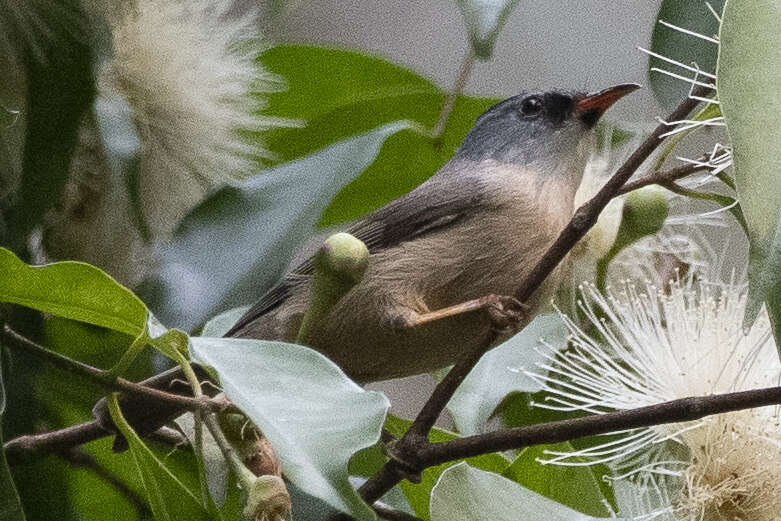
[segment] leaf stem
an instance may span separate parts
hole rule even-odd
[[[205,424],[228,464],[236,475],[243,489],[247,491],[251,490],[256,478],[254,474],[247,468],[223,432],[214,411],[207,411],[197,410],[195,418],[196,445],[201,444],[195,448],[199,457],[203,459],[202,433],[198,432],[202,428],[201,421]],[[201,384],[190,363],[182,356],[178,362],[192,390],[194,397],[199,399],[208,398],[204,396]],[[209,493],[207,488],[204,493]],[[202,482],[202,488],[206,485]]]
[[[430,133],[431,137],[435,139],[441,138],[452,110],[458,97],[463,91],[465,87],[472,70],[474,63],[476,57],[471,45],[470,45],[465,56],[452,90],[447,95],[438,119]]]
[[[10,326],[4,325],[0,337],[9,347],[25,351],[45,360],[58,368],[83,376],[99,384],[110,391],[121,391],[181,408],[192,410],[204,409],[209,410],[223,410],[226,404],[224,400],[213,399],[203,396],[199,398],[184,396],[167,392],[141,385],[123,378],[114,379],[110,372],[88,365],[62,354],[50,350],[43,346],[36,343],[13,330]]]

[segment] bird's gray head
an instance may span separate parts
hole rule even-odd
[[[493,106],[480,116],[463,141],[455,157],[474,161],[493,160],[500,162],[526,165],[555,162],[562,165],[585,160],[582,143],[607,109],[621,97],[639,88],[637,84],[621,84],[595,94],[567,91],[553,91],[535,94],[521,94],[507,99]]]

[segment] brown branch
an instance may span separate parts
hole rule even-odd
[[[5,325],[0,335],[9,347],[16,348],[33,354],[59,368],[85,377],[101,385],[109,391],[120,391],[147,399],[152,399],[184,410],[197,410],[222,411],[230,404],[224,399],[213,399],[205,396],[197,397],[184,396],[155,389],[121,378],[113,379],[108,371],[88,365],[59,353],[50,350],[43,346],[36,343],[13,330],[10,326]]]
[[[665,186],[672,182],[688,176],[696,172],[709,169],[707,166],[695,164],[688,164],[663,171],[658,171],[643,177],[627,183],[623,185],[616,195],[623,195],[643,187],[656,184],[657,185]]]
[[[515,296],[522,302],[527,301],[547,277],[596,222],[599,215],[641,165],[662,142],[662,135],[669,130],[668,124],[660,123],[654,130],[638,147],[592,199],[577,209],[569,223],[524,280]],[[418,453],[428,445],[427,435],[458,386],[483,354],[481,349],[465,357],[454,366],[437,386],[407,432],[393,447],[395,454],[400,457],[390,461],[358,490],[366,502],[372,504],[402,479],[414,474],[421,468]],[[675,121],[685,118],[700,102],[695,97],[703,97],[711,90],[699,86],[691,95],[686,97],[665,121]]]
[[[96,440],[111,434],[101,427],[96,420],[49,432],[20,436],[7,442],[2,446],[10,465],[14,465],[40,454],[46,454],[54,452],[63,453],[73,447]]]
[[[425,468],[446,462],[498,451],[518,449],[534,445],[561,442],[589,436],[672,423],[680,423],[698,420],[706,416],[751,408],[781,404],[781,386],[760,389],[699,397],[690,397],[634,409],[525,426],[460,438],[445,442],[429,444],[421,448],[419,454],[421,463]]]
[[[106,429],[97,421],[91,421],[56,430],[20,436],[6,442],[3,446],[9,465],[19,464],[39,456],[54,453],[63,454],[73,448],[116,433]],[[164,427],[148,435],[147,439],[176,446],[184,446],[187,442],[186,438],[172,430]]]
[[[383,505],[375,504],[373,508],[378,517],[390,521],[424,521],[420,518],[402,511],[396,510]]]
[[[227,398],[210,398],[206,396],[192,397],[168,392],[120,378],[111,377],[109,372],[80,362],[36,343],[13,330],[5,324],[0,333],[0,340],[9,347],[30,353],[61,369],[82,376],[99,384],[110,391],[121,391],[133,396],[142,398],[146,404],[151,401],[178,410],[200,410],[215,412],[227,410],[231,405]],[[112,425],[105,425],[98,421],[91,421],[54,431],[31,435],[24,435],[8,441],[3,445],[10,462],[18,462],[37,455],[55,452],[63,452],[73,447],[99,439],[116,433]],[[153,436],[170,441],[181,439],[171,436],[171,432],[164,431],[157,433],[141,433],[146,436]]]

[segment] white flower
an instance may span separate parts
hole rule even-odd
[[[542,384],[550,397],[541,407],[597,413],[631,409],[690,396],[701,396],[780,385],[781,367],[767,317],[761,317],[746,335],[742,329],[746,293],[736,285],[714,286],[705,284],[674,282],[666,294],[650,285],[641,291],[628,284],[616,295],[603,296],[590,286],[582,289],[587,299],[580,304],[594,331],[589,334],[565,316],[571,335],[572,347],[561,354],[551,350],[541,373],[531,375]],[[781,509],[781,430],[778,407],[765,407],[712,416],[695,422],[655,426],[623,432],[620,439],[574,453],[552,453],[549,462],[574,465],[583,464],[578,458],[615,464],[629,475],[642,475],[644,479],[675,475],[683,481],[681,493],[672,495],[672,509],[677,519],[772,520]],[[686,449],[687,457],[671,458],[664,441],[671,441]]]
[[[112,51],[98,67],[97,82],[99,102],[121,100],[128,109],[131,131],[138,144],[137,172],[112,173],[104,145],[106,135],[101,136],[92,113],[83,119],[61,208],[48,217],[44,234],[47,254],[56,258],[74,258],[97,264],[128,285],[136,285],[153,269],[159,244],[167,241],[181,220],[214,186],[258,173],[262,159],[273,157],[263,146],[258,132],[293,122],[260,114],[265,102],[264,94],[285,87],[281,79],[265,70],[255,59],[263,49],[252,11],[236,16],[232,0],[138,0],[112,10],[108,0],[101,9],[99,0],[91,0],[108,24]],[[137,223],[139,210],[150,235],[142,239]],[[129,194],[129,181],[138,192],[137,206],[133,207]]]
[[[280,78],[265,71],[255,60],[262,49],[252,15],[237,17],[227,14],[233,3],[226,0],[139,0],[134,6],[109,16],[114,54],[101,70],[99,88],[100,96],[122,95],[130,105],[142,149],[141,182],[142,202],[152,230],[168,231],[214,184],[248,176],[257,172],[259,159],[274,157],[259,144],[257,135],[249,139],[240,135],[241,131],[256,131],[282,125],[290,125],[290,121],[259,115],[265,100],[257,94],[279,90],[284,86]],[[178,204],[171,204],[172,193],[177,193]]]

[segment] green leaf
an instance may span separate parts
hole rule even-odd
[[[572,452],[576,450],[568,441],[555,444],[526,447],[502,475],[529,489],[557,502],[584,513],[595,516],[610,516],[599,480],[608,470],[603,466],[563,466],[550,464],[546,465],[538,461],[546,459],[545,451]],[[597,467],[601,470],[598,478]]]
[[[496,40],[503,26],[517,1],[518,0],[457,0],[457,4],[461,11],[473,50],[476,56],[483,59],[491,58]]]
[[[271,94],[268,113],[282,117],[304,119],[307,126],[303,129],[278,129],[262,135],[271,150],[286,160],[294,159],[334,142],[396,120],[412,120],[427,128],[435,125],[446,95],[435,85],[414,72],[382,59],[352,51],[314,47],[281,45],[270,50],[262,56],[263,63],[272,71],[285,78],[289,86],[287,91]],[[402,132],[389,138],[374,162],[358,177],[343,189],[324,212],[318,225],[329,226],[356,218],[409,191],[432,175],[449,159],[478,116],[497,100],[460,96],[456,103],[440,143],[421,133]]]
[[[7,249],[0,247],[0,302],[13,303],[63,317],[104,327],[136,337],[143,332],[147,316],[146,307],[133,293],[98,268],[85,263],[68,261],[39,266],[28,266]]]
[[[187,359],[189,338],[187,334],[180,330],[176,329],[160,331],[158,335],[150,331],[149,344],[166,356],[181,365],[188,363]]]
[[[429,506],[431,494],[433,488],[444,471],[458,462],[454,461],[427,468],[422,474],[420,483],[414,484],[405,480],[400,483],[401,488],[410,504],[418,516],[426,520],[432,519],[429,512]],[[509,464],[508,460],[498,453],[489,453],[464,460],[474,467],[500,474],[508,468]],[[411,424],[412,422],[389,415],[385,424],[385,428],[396,437],[401,437]],[[460,437],[456,434],[443,429],[433,428],[429,435],[429,441],[437,443],[451,440]]]
[[[719,22],[708,9],[704,1],[678,0],[663,0],[658,13],[651,39],[651,51],[689,66],[695,62],[701,71],[712,74],[715,70],[718,45],[695,36],[684,34],[672,28],[663,25],[658,21],[663,21],[706,36],[713,37],[719,32]],[[649,79],[652,90],[658,101],[668,110],[674,109],[689,92],[689,83],[650,70],[656,67],[689,77],[694,77],[695,73],[668,63],[656,57],[649,57]],[[710,4],[717,13],[721,13],[725,0],[711,0]],[[700,75],[697,80],[709,83],[713,81]]]
[[[544,360],[544,355],[537,350],[541,338],[555,345],[564,345],[567,330],[560,318],[554,315],[543,315],[537,317],[520,332],[499,346],[486,353],[465,379],[449,402],[448,408],[460,433],[465,436],[484,432],[488,420],[504,397],[514,391],[534,392],[541,389],[539,384],[524,374],[524,371],[534,371],[537,363]]]
[[[306,347],[280,342],[252,340],[193,337],[191,341],[192,358],[200,363],[213,367],[219,375],[224,391],[266,436],[278,455],[286,477],[303,491],[360,520],[374,519],[373,511],[363,502],[348,481],[348,462],[353,453],[377,443],[389,403],[383,394],[363,389],[346,377],[338,367],[322,355]]]
[[[200,336],[211,337],[223,337],[237,321],[249,310],[250,306],[242,306],[240,307],[234,308],[219,314],[208,321],[202,329]]]
[[[164,253],[161,272],[153,283],[146,287],[147,302],[155,302],[153,308],[162,322],[190,330],[217,311],[252,301],[282,273],[295,251],[312,232],[314,225],[325,207],[344,185],[359,174],[374,160],[384,141],[393,134],[410,127],[409,122],[395,122],[338,143],[305,158],[288,163],[216,192],[185,218],[169,249]]]
[[[493,473],[475,469],[465,463],[461,463],[446,470],[432,491],[431,500],[431,521],[516,521],[520,518],[551,521],[590,521],[598,519],[610,519],[614,521],[620,521],[620,518],[593,517],[574,510],[525,488],[515,482]],[[567,486],[578,487],[580,483],[560,483],[559,486]]]
[[[781,134],[778,130],[778,122],[781,117],[781,93],[778,88],[781,77],[781,14],[777,2],[770,0],[729,0],[725,7],[720,35],[720,46],[717,76],[719,99],[732,146],[736,189],[747,227],[750,246],[749,257],[749,298],[744,325],[749,326],[757,316],[763,302],[767,301],[777,340],[781,340],[781,308],[779,304],[781,292],[781,175],[781,156],[777,153],[781,146]]]
[[[214,521],[214,519],[199,501],[198,497],[181,482],[155,455],[146,445],[126,421],[122,415],[116,394],[112,394],[108,400],[109,411],[115,424],[126,439],[136,467],[156,521],[193,520]]]

